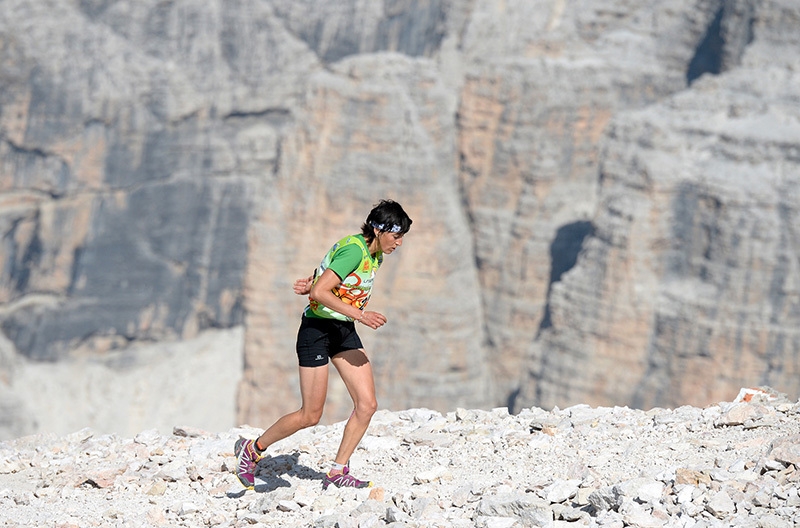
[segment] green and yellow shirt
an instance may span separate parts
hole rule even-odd
[[[363,311],[369,300],[376,271],[381,265],[383,258],[382,251],[375,258],[370,254],[363,235],[359,234],[345,237],[334,244],[325,256],[315,272],[313,282],[315,283],[326,269],[332,269],[342,281],[331,291],[342,301]],[[305,317],[335,319],[345,321],[353,321],[353,319],[331,309],[309,298],[309,303],[304,312]]]

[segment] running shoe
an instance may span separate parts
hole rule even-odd
[[[250,489],[254,489],[255,483],[255,471],[258,463],[263,457],[263,455],[259,455],[255,447],[255,440],[240,438],[236,441],[234,450],[237,461],[236,475],[245,488]]]
[[[334,475],[328,472],[323,479],[323,490],[327,490],[328,486],[332,484],[337,487],[342,487],[363,488],[372,487],[373,483],[370,481],[361,481],[349,474],[349,467],[345,466],[342,472]]]

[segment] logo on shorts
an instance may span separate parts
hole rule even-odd
[[[315,359],[316,360],[324,360],[324,357],[323,356],[318,354]]]

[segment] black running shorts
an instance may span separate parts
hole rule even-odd
[[[313,367],[324,366],[329,362],[329,358],[343,351],[363,348],[363,345],[356,331],[354,322],[347,322],[331,319],[311,318],[303,316],[297,337],[296,348],[300,367]]]

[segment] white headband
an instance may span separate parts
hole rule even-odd
[[[370,222],[371,226],[376,229],[383,232],[383,231],[391,233],[399,233],[402,229],[400,225],[392,225],[391,228],[385,229],[385,224],[379,224],[375,222]]]

